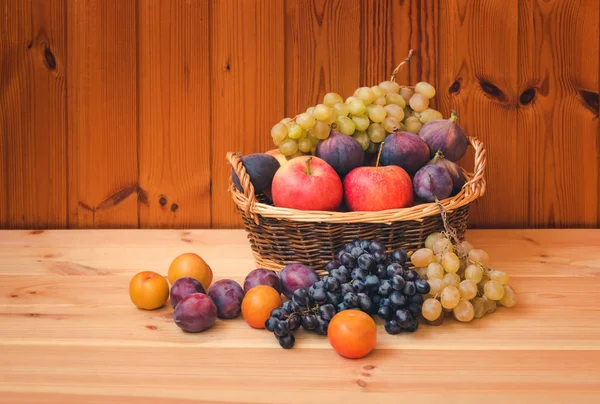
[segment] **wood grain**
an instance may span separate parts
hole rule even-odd
[[[0,52],[1,56],[0,83],[0,174],[0,225],[5,228],[61,228],[67,225],[66,116],[66,25],[64,0],[51,0],[28,2],[17,0],[8,0],[0,3],[0,12],[3,22],[0,26]]]
[[[519,2],[519,75],[518,135],[524,159],[522,180],[530,195],[526,215],[529,227],[596,227],[599,219],[599,195],[597,186],[599,174],[598,99],[599,83],[598,79],[599,41],[599,2],[578,0],[544,2],[532,0]],[[595,106],[592,101],[595,95]]]
[[[595,403],[600,397],[600,314],[595,303],[600,281],[600,230],[530,230],[526,231],[470,230],[467,237],[474,245],[488,250],[493,266],[507,270],[518,295],[518,305],[512,309],[500,308],[493,314],[468,324],[449,321],[439,327],[421,326],[416,333],[392,336],[386,333],[378,320],[378,348],[361,360],[347,360],[334,353],[326,338],[298,331],[295,348],[283,351],[269,332],[249,328],[242,319],[218,320],[213,328],[201,334],[182,333],[173,323],[171,306],[154,311],[137,310],[128,299],[128,281],[142,268],[166,273],[169,260],[182,250],[199,252],[212,265],[216,279],[229,278],[240,282],[253,265],[249,246],[242,230],[154,230],[90,230],[82,231],[0,231],[0,323],[10,325],[0,329],[0,398],[8,402],[159,402],[182,402],[198,398],[206,402],[282,402],[313,402],[316,395],[324,402],[388,402],[401,394],[403,398],[421,402],[440,400],[450,403],[479,402],[502,403],[506,402]]]
[[[360,56],[361,26],[361,0],[290,0],[286,2],[285,19],[286,38],[285,55],[285,116],[292,117],[321,102],[325,93],[334,92],[345,98],[353,94],[360,85],[361,60]],[[275,115],[271,118],[274,124],[281,118]]]
[[[136,70],[136,0],[81,0],[67,2],[68,31],[68,112],[69,226],[75,228],[104,227],[138,227],[138,197],[144,199],[139,190],[138,176]]]
[[[275,122],[284,116],[284,6],[281,0],[250,0],[241,2],[233,0],[218,0],[211,4],[211,73],[212,77],[211,98],[211,155],[212,189],[211,201],[212,227],[218,228],[241,227],[241,219],[227,190],[231,168],[224,158],[229,151],[247,154],[266,151],[272,147],[270,131]]]
[[[210,65],[206,53],[209,48],[209,3],[203,0],[162,2],[150,0],[138,0],[138,28],[139,64],[138,68],[139,130],[139,144],[140,184],[148,199],[140,202],[140,226],[145,228],[186,227],[210,227],[211,216],[210,115]]]

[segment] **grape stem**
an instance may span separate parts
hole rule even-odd
[[[374,167],[379,167],[380,158],[382,151],[383,145],[386,143],[382,141],[380,145],[379,151],[378,154],[376,161],[376,166]]]
[[[404,65],[410,61],[414,53],[414,49],[410,49],[407,57],[396,67],[392,73],[390,80],[391,81],[395,82],[396,75],[399,73],[403,65]]]

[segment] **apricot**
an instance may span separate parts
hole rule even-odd
[[[173,284],[179,279],[183,277],[190,277],[196,279],[201,283],[205,290],[208,290],[211,284],[213,277],[212,271],[209,265],[198,255],[194,253],[185,253],[175,258],[171,264],[168,271],[168,278],[170,283]]]
[[[166,302],[169,296],[169,286],[167,280],[159,274],[151,271],[143,271],[135,275],[130,281],[129,290],[130,297],[135,306],[141,309],[152,310],[162,307]]]
[[[273,287],[265,285],[257,285],[250,289],[246,293],[242,301],[241,309],[244,320],[253,328],[265,328],[265,323],[273,309],[282,305],[280,293],[276,291]]]
[[[338,313],[333,317],[329,324],[327,332],[329,341],[331,345],[337,353],[344,357],[352,359],[362,358],[371,352],[376,345],[377,333],[376,325],[373,319],[367,314],[359,310],[346,310]]]

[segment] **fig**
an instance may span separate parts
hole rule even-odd
[[[276,171],[280,168],[280,163],[276,158],[269,154],[263,153],[256,153],[241,157],[242,163],[246,170],[254,187],[255,193],[259,193],[262,192],[270,186]],[[232,180],[235,187],[241,192],[244,192],[239,179],[232,167]]]
[[[453,187],[452,179],[446,169],[443,168],[436,165],[427,165],[418,170],[413,179],[414,194],[422,201],[433,202],[436,198],[439,200],[445,199],[451,195]]]
[[[445,158],[442,152],[438,151],[428,165],[435,165],[446,169],[451,178],[453,183],[453,187],[452,192],[454,194],[459,192],[466,181],[466,179],[462,170],[457,164]]]
[[[411,177],[422,167],[427,163],[430,157],[430,152],[426,143],[416,134],[408,132],[396,132],[387,136],[381,150],[380,164],[384,166],[395,165],[403,168]]]
[[[349,172],[355,168],[363,165],[365,156],[362,146],[352,137],[341,133],[333,129],[328,138],[322,141],[317,145],[316,152],[316,156],[326,161],[337,172],[340,177],[344,177]]]
[[[418,133],[428,146],[432,157],[440,150],[446,159],[455,162],[461,159],[466,152],[469,143],[467,137],[462,129],[456,122],[458,115],[453,112],[450,119],[443,119],[431,121],[422,126]]]

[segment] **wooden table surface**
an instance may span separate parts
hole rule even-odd
[[[489,252],[492,265],[508,271],[518,296],[518,305],[465,325],[450,321],[439,327],[421,326],[415,334],[388,336],[380,324],[377,348],[362,360],[343,359],[331,349],[325,337],[298,332],[295,348],[283,350],[269,331],[250,329],[241,318],[225,321],[219,319],[213,328],[201,334],[185,334],[172,322],[170,306],[152,312],[135,309],[128,297],[128,282],[137,271],[153,270],[166,275],[169,263],[178,254],[191,251],[202,255],[213,268],[215,279],[231,278],[241,282],[254,265],[245,235],[241,230],[104,230],[66,231],[0,231],[0,403],[186,402],[193,399],[208,402],[271,402],[275,403],[398,402],[404,399],[439,399],[438,403],[511,402],[600,403],[600,230],[468,231],[467,240]]]

